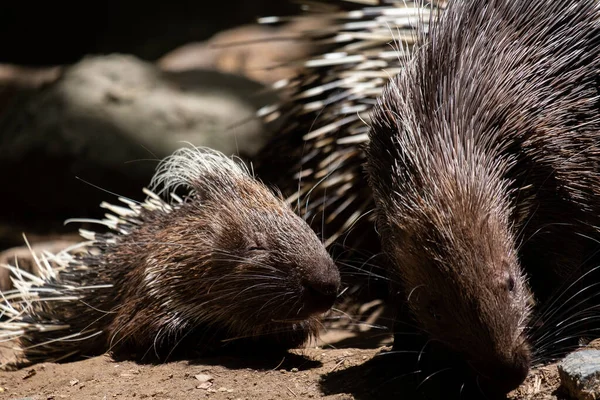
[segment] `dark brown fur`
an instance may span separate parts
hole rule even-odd
[[[176,166],[181,169],[168,172],[166,189],[168,193],[181,183],[189,185],[193,191],[182,204],[175,203],[171,211],[154,207],[140,209],[134,217],[122,216],[115,230],[122,233],[97,234],[83,256],[79,255],[55,279],[45,283],[45,287],[57,286],[61,295],[77,295],[80,299],[64,302],[48,300],[40,302],[42,308],[27,311],[25,321],[70,326],[55,332],[34,332],[20,337],[24,347],[75,334],[79,337],[96,334],[95,338],[72,342],[60,340],[25,351],[28,358],[36,361],[58,359],[69,355],[88,356],[110,351],[118,356],[164,361],[169,358],[202,354],[238,344],[242,346],[264,344],[268,350],[288,349],[300,345],[317,332],[319,314],[328,310],[335,300],[340,283],[337,268],[312,230],[269,190],[250,176],[220,165],[199,168],[201,174],[192,176],[194,158],[181,158]],[[81,286],[110,283],[110,288],[82,290]],[[70,284],[74,287],[71,291],[64,286]],[[177,178],[179,172],[187,176]]]
[[[435,340],[462,354],[480,375],[507,391],[522,383],[530,364],[530,348],[525,330],[529,318],[527,272],[538,300],[546,300],[561,281],[581,269],[597,245],[600,208],[600,104],[599,100],[600,44],[600,13],[596,0],[539,0],[527,1],[491,0],[454,0],[431,30],[401,74],[389,83],[373,111],[367,158],[369,176],[378,210],[378,226],[384,248],[407,295],[409,306],[419,326]]]

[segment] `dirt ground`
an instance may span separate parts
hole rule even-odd
[[[357,365],[372,357],[376,350],[319,350],[311,349],[295,352],[301,356],[290,355],[288,360],[283,359],[278,363],[266,363],[260,370],[234,359],[205,360],[200,364],[178,362],[154,366],[143,366],[130,362],[116,362],[105,356],[64,365],[44,364],[16,372],[0,374],[0,384],[4,391],[0,398],[17,399],[200,399],[208,398],[216,400],[227,399],[301,399],[306,398],[353,399],[353,395],[342,393],[323,394],[318,378],[323,374]]]
[[[377,362],[384,359],[390,348],[391,336],[379,336],[379,340],[362,340],[357,335],[342,331],[329,331],[316,345],[303,349],[295,350],[280,358],[274,359],[241,360],[231,357],[209,358],[196,361],[181,361],[158,365],[143,365],[132,362],[118,362],[106,355],[68,364],[39,364],[16,371],[0,372],[0,399],[25,400],[92,399],[201,399],[224,400],[318,399],[355,400],[387,399],[391,398],[412,399],[416,397],[403,395],[402,389],[398,387],[392,366],[383,366]],[[534,369],[525,383],[516,391],[509,395],[509,399],[540,400],[563,399],[557,392],[559,381],[556,365],[549,365]],[[360,343],[369,345],[358,348]],[[455,398],[449,395],[441,398]]]

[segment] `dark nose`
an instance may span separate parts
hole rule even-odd
[[[513,352],[511,356],[487,363],[483,362],[477,365],[476,368],[484,377],[485,384],[496,390],[507,393],[515,389],[521,385],[527,377],[531,364],[530,354],[526,345]]]
[[[332,263],[325,268],[321,269],[317,272],[305,277],[302,280],[304,305],[303,310],[308,313],[312,314],[325,312],[330,309],[336,300],[341,283],[338,268]]]

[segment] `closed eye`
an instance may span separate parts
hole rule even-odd
[[[256,246],[252,246],[254,247],[250,247],[249,246],[248,251],[265,251],[266,249],[262,247]]]

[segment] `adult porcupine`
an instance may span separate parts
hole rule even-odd
[[[463,354],[480,374],[509,389],[520,383],[529,367],[529,349],[523,333],[528,317],[528,290],[521,272],[528,272],[537,299],[543,304],[558,285],[594,253],[599,199],[597,169],[599,38],[597,2],[537,0],[530,2],[456,0],[430,35],[420,36],[414,60],[387,47],[393,56],[381,55],[393,35],[404,41],[404,32],[396,30],[398,14],[407,13],[403,1],[390,1],[376,7],[347,5],[344,12],[331,14],[337,24],[312,36],[335,48],[329,53],[307,61],[308,72],[290,85],[295,95],[279,108],[290,124],[263,153],[263,161],[283,156],[281,164],[292,172],[275,181],[282,187],[288,178],[288,195],[311,193],[307,216],[313,218],[327,205],[325,230],[332,242],[370,208],[371,192],[361,178],[363,157],[358,142],[366,142],[370,124],[369,171],[378,205],[384,247],[392,262],[391,271],[399,275],[408,294],[413,290],[410,305],[416,320],[431,336]],[[387,88],[374,113],[362,123],[384,83],[400,71],[400,76]],[[369,221],[363,218],[364,225],[354,231],[369,234]],[[266,169],[258,169],[260,177],[271,177]],[[303,185],[298,188],[298,176],[302,176]],[[271,118],[273,110],[266,110],[265,115]],[[352,246],[363,245],[354,239]]]
[[[267,188],[252,177],[243,165],[215,151],[203,148],[182,148],[161,163],[151,183],[153,191],[145,190],[148,197],[142,204],[121,198],[128,208],[104,203],[103,207],[113,212],[98,222],[111,229],[106,233],[81,232],[89,240],[55,255],[49,254],[37,259],[43,273],[41,277],[26,274],[13,267],[15,290],[3,293],[3,301],[0,305],[4,320],[0,325],[3,339],[18,338],[27,361],[55,361],[100,354],[109,351],[118,356],[161,361],[169,357],[196,354],[218,349],[230,343],[245,345],[265,344],[268,349],[290,348],[301,344],[317,331],[318,315],[333,305],[340,282],[337,269],[322,244],[308,225]],[[174,192],[184,185],[189,191],[183,199]]]
[[[384,248],[406,292],[411,292],[408,306],[424,330],[433,338],[464,355],[476,372],[509,390],[517,386],[525,377],[530,364],[529,345],[525,330],[529,315],[527,273],[536,298],[544,302],[563,281],[591,268],[590,259],[598,250],[600,211],[600,4],[595,0],[535,0],[524,2],[505,0],[454,0],[422,39],[403,71],[387,85],[372,113],[367,158],[368,171],[378,210],[378,226]]]

